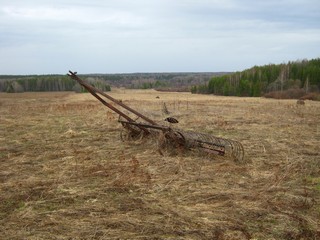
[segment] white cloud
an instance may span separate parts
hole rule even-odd
[[[10,6],[8,7],[3,7],[2,11],[7,17],[9,19],[16,21],[39,22],[40,21],[62,22],[77,23],[84,24],[82,23],[93,24],[106,23],[118,25],[133,26],[142,24],[142,18],[131,13],[131,12],[119,10],[106,10],[90,8],[78,7],[71,8],[61,7],[16,7]]]
[[[43,0],[28,0],[22,1],[8,0],[1,3],[0,10],[0,53],[2,58],[19,59],[15,61],[1,61],[0,73],[35,73],[39,71],[50,73],[62,73],[72,65],[80,72],[119,72],[142,71],[227,71],[238,70],[257,64],[264,64],[300,58],[320,57],[317,45],[320,45],[320,2],[316,0],[293,1],[285,0],[270,1],[238,0],[219,1],[215,0],[135,0],[102,1],[60,0],[53,1]],[[29,59],[28,64],[22,64]]]

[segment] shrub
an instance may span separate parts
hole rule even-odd
[[[309,93],[305,95],[302,97],[301,98],[301,99],[306,100],[320,101],[320,93],[318,93],[312,92],[314,93]]]
[[[297,89],[293,88],[283,91],[275,91],[264,94],[264,97],[268,98],[283,99],[299,99],[305,95],[305,91],[302,89]]]

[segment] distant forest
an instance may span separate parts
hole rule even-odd
[[[277,98],[298,98],[305,97],[306,95],[319,97],[320,85],[320,58],[316,59],[296,61],[285,64],[271,64],[263,66],[255,66],[247,70],[221,76],[214,77],[206,84],[196,85],[191,88],[191,93],[200,93],[220,95],[231,96],[246,96],[259,97],[261,96]]]
[[[190,92],[191,86],[196,85],[204,84],[208,83],[211,78],[215,76],[221,76],[228,73],[222,72],[203,72],[199,73],[185,72],[179,73],[141,73],[119,74],[91,74],[90,76],[103,80],[112,87],[122,87],[130,89],[155,89],[161,91],[185,91]]]
[[[194,93],[210,94],[230,96],[241,96],[283,98],[304,98],[316,100],[320,100],[320,58],[316,59],[295,61],[281,64],[271,64],[263,66],[255,66],[251,68],[240,72],[230,73],[225,72],[191,73],[142,73],[120,74],[86,74],[78,76],[103,91],[110,91],[112,87],[119,87],[135,89],[147,89],[152,88],[161,91],[186,91]],[[30,91],[34,92],[41,91],[67,91],[84,92],[80,85],[66,75],[28,75],[24,76],[20,75],[16,76],[12,75],[0,75],[0,92],[23,92]]]
[[[186,91],[190,92],[190,86],[207,83],[213,76],[219,76],[227,73],[134,73],[130,74],[88,74],[79,75],[79,77],[100,89],[104,91],[110,91],[112,87],[120,87],[136,89],[146,89],[153,88],[161,91]],[[11,75],[0,75],[0,92],[23,92],[54,91],[73,91],[80,92],[85,91],[73,80],[65,75],[27,75],[25,76],[21,75],[17,76]]]
[[[36,75],[20,76],[2,75],[0,78],[0,92],[16,93],[23,92],[35,92],[58,91],[66,91],[85,92],[85,90],[77,83],[69,77],[65,75]],[[88,78],[87,81],[91,84],[100,89],[104,91],[109,91],[111,90],[110,86],[103,81],[98,79]]]

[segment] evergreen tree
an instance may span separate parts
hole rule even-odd
[[[320,92],[320,59],[313,59],[309,61],[307,60],[293,62],[289,62],[286,64],[278,64],[280,65],[271,64],[263,66],[254,66],[253,68],[227,75],[214,77],[209,81],[207,88],[207,92],[212,94],[221,95],[253,96],[256,97],[261,96],[271,91],[285,91],[298,88],[304,88],[306,92],[313,91]],[[196,92],[205,92],[203,89],[200,91],[199,88],[193,87],[191,91]]]

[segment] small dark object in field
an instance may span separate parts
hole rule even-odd
[[[161,97],[157,96],[155,97],[158,99]]]
[[[164,101],[162,111],[165,115],[171,114],[170,113]]]
[[[297,104],[300,105],[305,105],[305,104],[304,100],[300,99],[298,101],[297,99]]]
[[[164,120],[170,123],[178,123],[180,122],[176,119],[172,117],[169,117]]]

